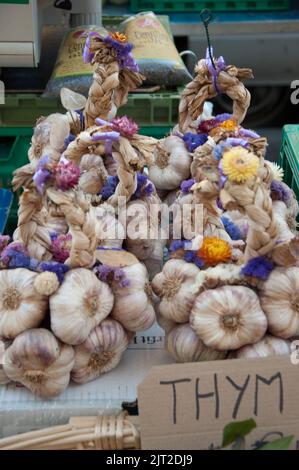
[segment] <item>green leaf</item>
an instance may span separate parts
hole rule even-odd
[[[236,441],[239,437],[244,437],[250,433],[255,427],[256,429],[256,424],[254,420],[252,419],[251,419],[239,422],[233,422],[224,427],[223,434],[223,436],[222,447],[226,447]]]
[[[288,450],[291,444],[294,437],[295,436],[287,436],[273,441],[264,445],[258,449],[256,450]]]

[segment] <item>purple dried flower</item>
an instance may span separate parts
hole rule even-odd
[[[137,187],[135,192],[131,198],[131,200],[138,199],[145,197],[149,197],[153,194],[154,188],[153,184],[149,181],[148,176],[145,174],[137,173]]]
[[[30,265],[30,258],[27,250],[24,245],[18,242],[12,242],[4,248],[1,253],[0,260],[1,265],[7,268],[14,268],[23,267],[28,268]]]
[[[41,272],[49,271],[54,273],[56,274],[60,284],[63,282],[65,273],[69,270],[69,267],[65,264],[53,261],[49,261],[47,262],[43,262],[38,265],[38,271]]]
[[[61,235],[57,236],[56,234],[52,234],[51,237],[52,242],[50,247],[50,251],[53,255],[54,260],[58,262],[63,263],[69,258],[71,247],[72,236],[71,234]]]
[[[259,138],[260,136],[259,134],[251,130],[242,128],[239,131],[239,135],[246,138]]]
[[[76,139],[76,136],[74,134],[70,133],[68,137],[65,138],[64,143],[65,149],[67,149],[68,145]]]
[[[33,177],[33,180],[39,193],[42,194],[44,191],[45,186],[47,181],[48,181],[51,176],[51,171],[47,168],[45,167],[50,165],[50,160],[48,156],[45,156],[40,159]]]
[[[130,283],[128,279],[126,279],[126,277],[125,273],[121,268],[113,267],[108,265],[100,264],[94,268],[94,272],[101,281],[109,283],[117,282],[117,284],[121,287],[127,287]]]
[[[207,134],[194,134],[190,132],[188,132],[183,136],[183,140],[188,151],[193,153],[195,149],[204,144],[205,144],[208,139],[208,138]]]
[[[185,241],[181,240],[174,240],[171,244],[169,250],[171,252],[175,252],[181,249],[184,249],[185,247]]]
[[[204,266],[204,262],[201,258],[200,259],[197,255],[194,260],[194,264],[199,268],[205,267]]]
[[[194,260],[196,256],[196,252],[190,251],[186,251],[184,256],[184,260],[189,263],[194,262]]]
[[[250,260],[242,269],[241,272],[242,275],[251,277],[255,277],[263,280],[267,280],[271,272],[274,268],[274,264],[265,257],[264,256],[260,256]]]
[[[242,235],[241,231],[238,226],[237,226],[228,218],[224,216],[222,216],[221,219],[222,222],[226,231],[232,240],[240,240],[242,239]]]
[[[271,189],[271,196],[272,200],[277,200],[282,201],[287,205],[288,205],[292,196],[292,193],[286,185],[279,181],[275,180],[273,180],[271,184],[270,191]]]
[[[212,118],[201,122],[198,127],[198,133],[204,134],[208,134],[213,128],[218,126],[219,123],[218,123],[216,119]]]
[[[221,123],[227,120],[228,120],[232,119],[232,115],[228,113],[223,113],[221,114],[220,114],[215,117],[215,121],[218,123]]]
[[[119,182],[119,178],[116,176],[108,176],[108,177],[104,185],[101,190],[100,194],[101,194],[103,200],[106,200],[110,198],[115,192],[117,186]]]
[[[224,186],[228,179],[228,178],[223,172],[222,163],[223,161],[221,160],[219,164],[218,169],[220,177],[219,182],[219,189],[223,189]]]
[[[80,168],[71,162],[66,162],[60,161],[59,163],[53,166],[53,173],[54,183],[57,189],[65,191],[76,186],[78,183],[80,176]]]
[[[180,187],[181,191],[185,194],[189,194],[190,192],[191,187],[195,184],[195,180],[193,179],[189,179],[182,182]]]

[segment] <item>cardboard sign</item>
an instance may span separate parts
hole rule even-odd
[[[223,428],[232,421],[242,421],[253,417],[258,426],[246,439],[246,449],[254,449],[261,443],[271,442],[284,436],[294,435],[292,449],[299,449],[299,401],[298,397],[299,381],[299,366],[292,365],[289,357],[274,357],[276,358],[231,360],[188,364],[177,364],[153,367],[138,388],[138,394],[142,449],[188,449],[212,449],[221,446]]]

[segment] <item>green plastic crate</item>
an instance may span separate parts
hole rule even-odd
[[[284,179],[287,184],[291,187],[296,195],[296,196],[299,201],[299,125],[286,125],[283,129],[282,143],[281,147],[279,164],[284,170]]]
[[[147,127],[155,127],[159,126],[172,127],[178,122],[178,111],[180,95],[178,91],[166,91],[155,93],[134,93],[130,94],[126,105],[120,108],[119,115],[126,114],[136,121],[140,126]],[[65,112],[62,107],[59,99],[42,98],[41,94],[7,94],[5,104],[0,105],[0,126],[15,127],[33,127],[40,116],[46,116],[55,112]]]
[[[146,11],[163,12],[188,12],[192,13],[204,9],[208,9],[216,11],[263,11],[284,10],[290,8],[290,0],[238,0],[232,1],[226,0],[201,0],[197,1],[187,0],[131,0],[131,10],[134,12]]]

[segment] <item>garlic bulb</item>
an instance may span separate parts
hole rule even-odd
[[[66,275],[64,281],[56,293],[50,297],[50,303],[51,329],[57,337],[67,344],[76,345],[81,343],[86,340],[91,331],[104,319],[109,315],[113,305],[113,295],[109,286],[98,279],[94,273],[87,269],[83,268],[79,268],[69,271]]]
[[[77,383],[85,383],[93,380],[116,367],[118,364],[124,351],[126,350],[129,343],[129,338],[121,324],[114,320],[110,319],[105,319],[99,326],[94,329],[83,343],[75,347],[75,361],[71,376],[72,380]]]
[[[80,162],[80,166],[81,174],[79,182],[79,186],[85,193],[94,194],[98,194],[104,184],[107,177],[108,177],[108,173],[104,165],[104,163],[101,157],[93,154],[87,154],[82,157]]]
[[[289,355],[291,352],[291,345],[290,341],[289,341],[269,335],[265,335],[263,339],[258,342],[254,344],[245,346],[236,351],[234,351],[230,357],[233,358],[257,358]]]
[[[0,336],[7,338],[14,338],[19,334],[27,329],[35,327],[39,325],[45,316],[48,308],[48,298],[44,295],[39,294],[36,290],[34,285],[37,274],[24,268],[18,268],[16,269],[0,271]]]
[[[10,380],[5,373],[4,370],[3,363],[4,365],[4,356],[6,349],[10,346],[11,342],[11,341],[0,339],[0,385],[4,385],[10,382]]]
[[[188,152],[182,139],[172,135],[160,141],[156,148],[155,161],[149,168],[149,177],[156,187],[156,188],[170,190],[178,188],[181,182],[189,177],[190,171],[191,158],[189,152]]]
[[[123,226],[119,220],[115,217],[114,210],[109,204],[103,204],[96,207],[91,207],[90,211],[95,220],[95,229],[97,241],[97,245],[100,246],[115,248],[121,248],[125,237],[125,231]]]
[[[159,311],[159,303],[158,301],[155,305],[156,319],[159,326],[165,331],[166,335],[170,333],[173,329],[180,325],[180,324],[177,323],[173,321],[162,316]]]
[[[189,324],[184,324],[176,327],[167,335],[167,348],[170,354],[175,358],[177,362],[193,362],[226,359],[227,353],[223,351],[217,351],[207,347],[203,343],[192,329]]]
[[[159,311],[162,316],[178,323],[185,323],[188,321],[191,309],[195,300],[198,290],[198,286],[195,282],[196,277],[200,271],[196,266],[183,260],[175,259],[170,259],[164,266],[162,272],[156,275],[152,282],[153,291],[162,299],[159,306]]]
[[[145,330],[151,327],[155,320],[155,311],[153,305],[153,293],[150,285],[146,268],[142,263],[138,263],[122,268],[129,285],[126,287],[121,287],[118,285],[113,285],[113,290],[115,298],[112,314],[113,318],[119,321],[124,327],[126,329],[133,332]]]
[[[226,286],[211,290],[207,290],[203,292],[197,297],[191,312],[190,323],[192,327],[206,346],[224,351],[237,349],[245,345],[257,342],[264,336],[267,328],[267,320],[265,315],[261,309],[259,299],[253,290],[242,286]]]
[[[70,372],[74,363],[74,352],[72,347],[67,345],[61,344],[50,331],[43,329],[31,329],[20,334],[6,351],[4,355],[4,372],[12,381],[21,383],[33,393],[44,399],[55,397],[60,394],[67,388],[70,378]]]
[[[269,329],[270,333],[278,337],[287,339],[299,335],[299,267],[291,267],[289,268],[277,268],[273,270],[269,278],[263,285],[260,295],[261,305],[268,319]]]

